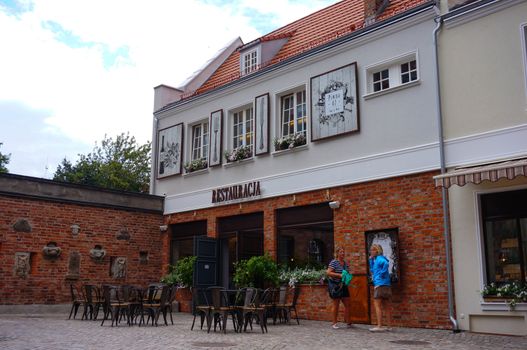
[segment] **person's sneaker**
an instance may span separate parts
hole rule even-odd
[[[374,332],[381,332],[385,330],[386,329],[384,329],[380,327],[372,327],[374,328],[370,328],[369,331]]]
[[[349,322],[346,326],[346,328],[353,328],[353,325],[350,323]]]
[[[392,327],[384,327],[382,328],[386,331],[392,331]]]
[[[337,324],[333,324],[332,327],[334,329],[339,329],[340,328]]]

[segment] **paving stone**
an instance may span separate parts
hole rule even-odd
[[[258,325],[251,331],[239,334],[234,332],[230,323],[227,334],[199,329],[199,325],[191,332],[192,315],[177,312],[174,316],[174,325],[153,327],[149,326],[128,326],[123,323],[116,327],[112,327],[107,323],[101,327],[99,321],[67,320],[65,316],[56,314],[36,315],[0,315],[0,349],[18,350],[41,349],[70,350],[83,349],[125,349],[129,350],[190,349],[266,350],[277,349],[293,350],[306,349],[433,349],[449,350],[478,349],[490,350],[505,349],[527,349],[527,337],[504,336],[470,333],[464,332],[455,334],[451,331],[426,329],[396,328],[389,332],[371,333],[368,325],[356,325],[350,329],[343,328],[336,330],[331,329],[329,322],[301,320],[301,325],[268,324],[268,334],[262,334]]]

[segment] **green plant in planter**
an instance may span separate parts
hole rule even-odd
[[[527,302],[527,285],[516,282],[507,283],[500,285],[493,283],[485,286],[481,292],[481,294],[484,298],[487,297],[498,297],[503,298],[508,300],[508,304],[512,311],[518,302]]]
[[[196,258],[195,256],[190,256],[178,260],[175,265],[169,266],[169,273],[161,278],[161,282],[170,285],[178,285],[182,287],[188,287],[192,286],[193,282],[193,277],[194,265]]]
[[[278,267],[274,260],[267,254],[260,256],[254,256],[247,260],[242,260],[236,263],[235,264],[235,272],[233,278],[234,283],[239,287],[250,287],[263,288],[269,286],[277,286],[279,282],[279,276]]]
[[[287,267],[284,267],[280,269],[279,277],[280,283],[286,283],[292,286],[298,284],[323,284],[325,280],[326,276],[326,268],[314,268],[307,266],[305,267],[298,267],[291,269]]]

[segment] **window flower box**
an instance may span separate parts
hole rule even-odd
[[[285,150],[304,145],[306,144],[307,140],[304,134],[305,133],[295,133],[297,134],[292,134],[280,138],[276,138],[274,139],[274,143],[275,151]]]
[[[224,154],[225,158],[228,163],[243,160],[252,157],[252,150],[250,146],[242,146],[230,151],[226,151]]]
[[[185,163],[184,168],[187,173],[191,173],[195,171],[200,170],[207,168],[208,164],[207,160],[205,158],[201,158]]]
[[[485,286],[481,292],[482,297],[485,302],[506,302],[509,306],[512,311],[518,303],[523,303],[527,302],[527,285],[516,282],[507,283],[500,285],[493,283]]]

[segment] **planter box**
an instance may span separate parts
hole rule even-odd
[[[181,312],[185,312],[190,313],[192,309],[192,294],[190,290],[191,289],[187,287],[185,288],[178,288],[176,294],[176,300],[179,304],[179,311]]]
[[[507,297],[501,296],[503,297],[493,296],[484,296],[483,299],[486,302],[510,302],[512,299],[512,297]]]

